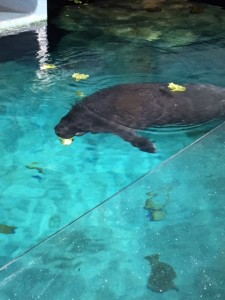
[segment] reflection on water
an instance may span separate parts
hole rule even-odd
[[[201,82],[224,86],[224,49],[223,28],[225,20],[224,11],[216,7],[206,7],[199,15],[191,14],[188,7],[176,6],[164,6],[160,12],[152,13],[142,8],[139,3],[134,1],[131,7],[128,2],[111,5],[108,1],[106,4],[73,5],[65,7],[58,19],[54,20],[55,26],[63,30],[60,41],[47,51],[45,30],[0,39],[1,53],[0,83],[1,87],[0,111],[1,125],[4,130],[0,131],[1,165],[0,172],[1,180],[0,184],[2,209],[0,224],[17,227],[14,234],[1,235],[2,251],[0,261],[4,264],[50,234],[95,206],[108,197],[147,172],[164,160],[189,144],[220,122],[220,120],[199,127],[166,131],[156,128],[141,133],[153,139],[160,151],[153,155],[141,152],[115,136],[106,134],[88,135],[81,138],[77,137],[72,147],[62,147],[54,133],[54,126],[74,103],[81,100],[81,93],[89,95],[98,90],[115,84],[131,82]],[[75,73],[88,74],[89,78],[82,81],[76,81],[71,77]],[[57,68],[44,70],[40,69],[43,63],[53,64]],[[32,165],[44,169],[44,175],[36,169],[26,168]],[[8,45],[14,45],[14,53],[10,50]]]

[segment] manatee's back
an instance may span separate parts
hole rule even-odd
[[[84,104],[87,108],[101,117],[130,128],[145,128],[154,125],[181,124],[193,124],[209,120],[218,116],[225,110],[225,90],[212,85],[191,84],[185,85],[187,91],[181,92],[171,92],[166,84],[144,83],[139,84],[127,84],[119,85],[102,90],[91,95],[84,100]]]

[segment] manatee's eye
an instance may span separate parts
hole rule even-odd
[[[81,136],[85,134],[85,132],[78,132],[74,135],[77,136]]]

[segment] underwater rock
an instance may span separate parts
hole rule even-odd
[[[163,293],[171,289],[178,291],[179,291],[174,282],[173,282],[176,277],[176,273],[173,268],[173,267],[166,263],[162,262],[159,261],[159,254],[152,254],[154,255],[146,256],[145,259],[148,260],[151,266],[151,273],[148,282],[148,287],[154,292]]]
[[[153,210],[151,217],[153,221],[160,221],[164,219],[165,219],[166,215],[165,211],[161,210],[155,210],[154,212]]]
[[[162,210],[166,205],[168,203],[159,203],[155,202],[151,199],[147,199],[145,203],[144,209],[148,210],[149,214],[149,217],[151,221],[159,221],[165,219],[166,215],[166,212],[163,210]]]
[[[148,198],[145,202],[144,209],[146,209],[149,213],[149,215],[148,215],[151,221],[160,221],[166,218],[166,212],[163,210],[164,208],[167,204],[170,199],[169,193],[168,195],[167,193],[163,196],[166,197],[166,198],[164,202],[160,202],[160,201],[156,199],[157,195],[158,194],[151,191],[150,191],[145,194],[149,197]],[[172,187],[168,187],[167,190],[168,193]]]
[[[157,45],[169,47],[189,45],[193,43],[197,43],[221,36],[221,29],[225,24],[225,16],[220,8],[191,2],[187,0],[172,0],[168,1],[164,0],[141,0],[129,2],[122,1],[116,3],[110,0],[106,2],[101,1],[97,1],[88,6],[83,6],[78,9],[71,8],[70,6],[65,7],[64,11],[57,20],[58,25],[65,29],[73,31],[78,38],[79,35],[79,41],[83,40],[82,36],[90,36],[89,43],[89,48],[93,40],[93,46],[96,47],[96,41],[103,38],[111,40],[113,37],[128,39],[134,41],[144,40],[156,43]]]
[[[218,6],[224,9],[225,8],[225,4],[224,0],[192,0],[193,2],[197,2],[199,4],[200,2],[200,5],[204,4],[208,4]]]
[[[147,199],[145,203],[145,204],[144,208],[147,210],[160,210],[165,207],[167,203],[161,203],[153,201],[153,199]]]
[[[162,4],[166,1],[164,0],[143,0],[142,3],[143,7],[146,11],[153,12],[157,12],[161,11],[161,8]]]
[[[0,224],[0,233],[5,234],[13,234],[15,233],[15,229],[17,229],[17,227],[13,226],[6,225],[2,224]]]
[[[203,5],[199,4],[193,4],[190,8],[190,14],[200,14],[204,12],[205,7]]]

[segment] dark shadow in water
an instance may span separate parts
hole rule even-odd
[[[22,57],[27,56],[36,56],[36,54],[39,49],[39,44],[37,38],[37,33],[34,31],[26,31],[28,32],[24,32],[14,35],[5,36],[1,38],[0,39],[0,63],[8,61],[16,60]]]
[[[57,46],[60,41],[65,35],[69,34],[69,31],[59,28],[55,25],[53,24],[49,21],[47,26],[47,30],[48,46],[48,52],[51,53],[55,51],[57,47]]]
[[[40,47],[39,45],[37,32],[33,30],[34,31],[30,31],[22,32],[18,34],[5,36],[0,38],[0,63],[11,61],[19,60],[25,57],[34,58],[36,57]],[[48,52],[51,53],[55,50],[58,44],[62,37],[69,33],[68,31],[58,28],[53,24],[48,24],[47,28],[48,48]]]

